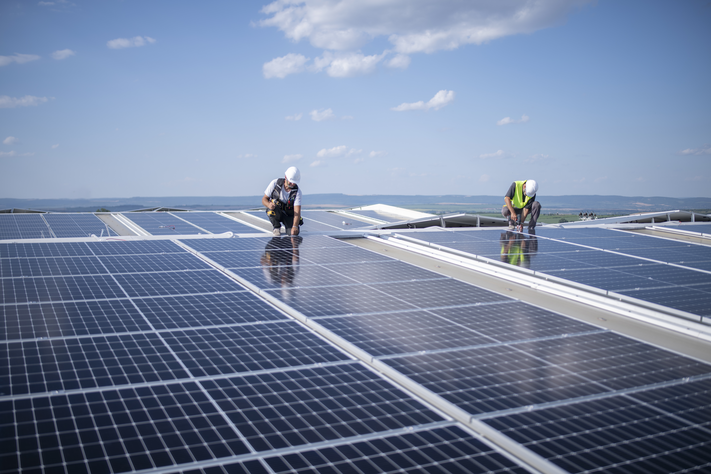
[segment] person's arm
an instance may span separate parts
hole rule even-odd
[[[273,210],[276,206],[270,199],[267,195],[264,195],[262,199],[262,204],[266,207],[271,210]]]
[[[526,206],[523,210],[523,215],[521,223],[522,226],[524,224],[528,214],[530,213],[530,209],[527,207]]]
[[[292,226],[292,235],[298,235],[299,233],[299,224],[301,216],[301,206],[299,205],[295,205],[294,208],[294,220]]]
[[[515,221],[516,219],[517,221],[518,216],[512,204],[512,200],[509,196],[505,196],[504,199],[505,199],[505,203],[509,210],[511,214],[511,219]]]

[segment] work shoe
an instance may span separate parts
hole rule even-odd
[[[273,236],[280,236],[281,234],[281,229],[279,228],[274,228],[273,231]]]
[[[510,224],[509,223],[508,230],[514,230],[514,225]]]

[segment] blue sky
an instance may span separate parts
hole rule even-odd
[[[514,179],[537,179],[542,203],[545,195],[590,194],[637,196],[711,197],[711,3],[707,0],[654,1],[514,0],[350,0],[208,1],[2,1],[0,5],[0,198],[88,198],[150,196],[257,196],[291,164],[301,168],[303,193],[503,195]]]

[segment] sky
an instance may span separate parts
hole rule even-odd
[[[539,202],[547,195],[593,195],[711,197],[711,0],[279,0],[275,1],[1,0],[0,5],[0,198],[87,198],[179,196],[261,196],[268,183],[293,165],[301,169],[303,195],[320,193],[434,195],[504,195],[513,180],[536,179]]]

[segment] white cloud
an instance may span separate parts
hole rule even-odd
[[[58,148],[59,146],[59,144],[54,144],[56,145],[52,145],[51,148],[54,149]]]
[[[299,113],[294,115],[285,117],[286,120],[295,121],[300,121],[303,115],[302,113]]]
[[[62,60],[67,58],[76,54],[75,52],[69,49],[65,49],[63,50],[59,50],[52,53],[52,57],[56,60]]]
[[[132,47],[141,47],[149,43],[153,44],[157,41],[151,37],[143,36],[136,36],[132,38],[118,38],[107,42],[107,46],[112,49],[120,49]]]
[[[282,163],[288,163],[300,160],[304,156],[301,154],[293,154],[289,155],[285,155],[282,161]]]
[[[354,118],[353,116],[345,115],[347,116],[343,116],[342,115],[341,120],[353,120]]]
[[[484,183],[489,181],[490,180],[490,176],[486,174],[482,174],[479,179],[479,181]]]
[[[391,59],[387,62],[387,66],[392,68],[396,68],[405,69],[410,65],[411,59],[408,55],[401,54],[397,54]]]
[[[499,150],[493,153],[479,155],[479,158],[484,159],[492,159],[490,158],[499,159],[503,159],[510,158],[516,155],[513,154],[508,152],[506,152],[503,150]]]
[[[331,108],[319,111],[315,110],[311,111],[310,113],[312,120],[319,122],[325,120],[335,119],[335,116]]]
[[[15,53],[14,55],[10,56],[0,56],[0,66],[5,66],[14,62],[19,64],[23,64],[32,61],[40,59],[40,56],[36,55]]]
[[[325,166],[325,164],[324,162],[320,160],[316,160],[310,164],[310,167],[314,167]]]
[[[517,120],[511,119],[510,117],[506,117],[498,121],[497,124],[498,126],[517,123],[525,123],[529,121],[530,119],[527,115],[522,115],[521,119]]]
[[[677,154],[682,155],[711,155],[711,145],[706,144],[704,147],[693,149],[686,149],[678,152]]]
[[[32,156],[35,154],[33,153],[28,153],[30,152],[24,153],[17,153],[13,150],[14,151],[2,152],[0,150],[0,156],[8,156],[12,157],[17,156]]]
[[[441,50],[451,50],[467,44],[481,44],[495,39],[518,34],[527,34],[561,23],[571,11],[592,0],[562,0],[550,1],[528,0],[515,1],[407,0],[381,0],[377,1],[349,0],[277,0],[262,8],[261,12],[269,17],[259,22],[262,27],[276,27],[288,38],[297,42],[304,38],[317,48],[342,51],[355,50],[378,37],[386,37],[397,53],[406,54],[421,52],[430,53]]]
[[[455,96],[454,91],[441,90],[435,94],[435,96],[426,103],[422,101],[411,103],[404,103],[391,109],[395,111],[422,110],[427,110],[432,109],[437,110],[447,105],[453,101]]]
[[[4,96],[0,96],[0,108],[10,108],[26,106],[36,106],[49,100],[45,97],[40,97],[32,96],[28,95],[20,98],[11,97],[3,95]]]
[[[322,149],[317,153],[317,157],[322,158],[333,158],[342,156],[346,154],[347,150],[347,146],[343,145],[335,147],[328,149]]]
[[[370,157],[384,156],[387,153],[383,151],[371,151],[369,154]]]
[[[19,143],[19,139],[16,139],[18,138],[12,136],[8,136],[7,138],[3,140],[3,144],[10,145],[16,144]]]
[[[290,74],[300,73],[304,71],[305,65],[308,60],[304,55],[291,53],[285,56],[273,59],[263,65],[263,74],[265,78],[283,78]]]
[[[241,154],[236,157],[238,158],[255,158],[259,156],[255,154],[254,154]]]
[[[538,153],[540,154],[535,154],[524,160],[524,163],[529,164],[543,164],[548,163],[554,161],[548,154],[542,154]]]
[[[360,53],[333,53],[326,51],[321,57],[314,59],[314,67],[317,72],[325,69],[327,74],[332,77],[351,77],[371,73],[379,62],[384,58],[386,54],[366,56]]]

